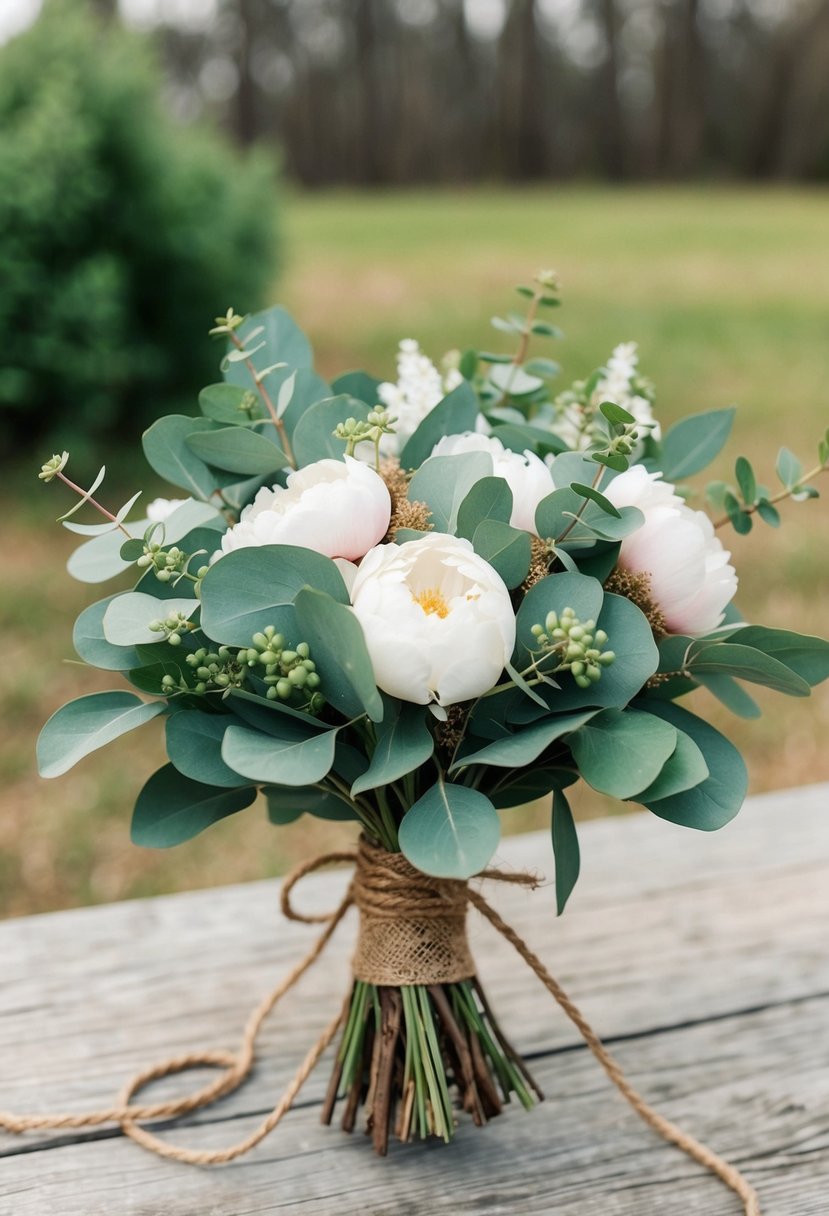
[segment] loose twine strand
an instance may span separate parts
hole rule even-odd
[[[17,1135],[32,1130],[82,1129],[114,1122],[135,1142],[158,1156],[188,1164],[207,1166],[227,1163],[245,1154],[267,1137],[282,1120],[344,1021],[351,995],[310,1049],[274,1108],[247,1137],[221,1150],[195,1150],[167,1143],[139,1124],[144,1121],[179,1117],[207,1106],[237,1089],[252,1072],[257,1038],[271,1011],[321,955],[350,907],[355,903],[377,915],[391,918],[415,912],[420,919],[445,916],[446,902],[457,901],[456,883],[447,880],[432,899],[415,904],[397,891],[393,869],[384,874],[380,850],[372,850],[374,865],[365,865],[366,849],[361,844],[360,855],[355,851],[331,852],[297,865],[284,882],[281,895],[281,908],[286,918],[304,923],[325,923],[325,927],[309,951],[258,1004],[248,1019],[238,1051],[208,1050],[181,1054],[141,1070],[124,1085],[115,1106],[83,1114],[16,1115],[0,1111],[0,1128]],[[465,889],[465,897],[516,950],[572,1022],[608,1077],[634,1110],[652,1129],[715,1175],[742,1200],[745,1216],[762,1216],[757,1192],[739,1170],[651,1107],[626,1078],[620,1066],[582,1014],[534,952],[478,891]],[[331,863],[360,863],[344,897],[333,913],[307,914],[295,910],[290,894],[301,878]],[[133,1099],[150,1083],[200,1066],[224,1069],[216,1080],[187,1096],[151,1104],[134,1104]],[[530,874],[487,869],[477,877],[535,887],[539,882]]]

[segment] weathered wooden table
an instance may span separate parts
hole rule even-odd
[[[644,814],[582,826],[583,877],[564,919],[555,920],[553,891],[490,886],[492,901],[544,958],[645,1094],[660,1110],[744,1170],[761,1194],[764,1216],[817,1216],[829,1212],[829,785],[754,798],[728,828],[711,836],[683,830]],[[318,1070],[275,1135],[237,1163],[209,1171],[159,1160],[111,1131],[0,1137],[0,1215],[8,1216],[246,1216],[288,1212],[314,1214],[555,1213],[559,1216],[729,1216],[742,1206],[720,1183],[653,1134],[623,1102],[551,999],[507,945],[473,914],[473,949],[502,1020],[528,1058],[549,1099],[529,1115],[516,1107],[481,1131],[464,1123],[453,1146],[394,1146],[386,1161],[374,1158],[366,1138],[319,1126],[319,1107],[328,1069]],[[0,927],[0,1107],[16,1111],[82,1109],[110,1104],[125,1077],[147,1062],[200,1046],[234,1047],[249,1007],[306,948],[316,930],[279,919],[277,883],[267,882],[7,922]],[[330,951],[286,1000],[265,1033],[256,1074],[239,1093],[177,1126],[171,1137],[201,1147],[232,1143],[256,1125],[342,998],[354,925],[352,913]],[[505,840],[497,860],[508,866],[552,869],[548,840],[541,834]],[[308,910],[331,906],[344,890],[345,872],[330,872],[304,880],[296,901]],[[154,1095],[194,1088],[202,1073],[156,1087]]]

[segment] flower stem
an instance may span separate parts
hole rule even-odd
[[[245,358],[245,364],[277,430],[283,450],[288,458],[292,467],[296,469],[296,464],[284,424],[279,417],[275,406],[251,358]],[[229,335],[231,341],[237,350],[244,350],[244,344],[235,331],[231,329]]]
[[[57,476],[59,479],[106,518],[116,524],[118,529],[129,539],[133,539],[132,535],[114,515],[105,508],[95,499],[70,479],[66,477],[62,471],[58,471]]]
[[[823,462],[811,470],[801,478],[796,486],[787,487],[769,498],[763,500],[763,502],[772,505],[782,502],[793,496],[802,486],[829,469],[829,464]],[[755,503],[741,507],[742,514],[751,515],[757,512],[760,504]],[[727,513],[713,523],[713,528],[718,529],[729,523],[731,518]]]

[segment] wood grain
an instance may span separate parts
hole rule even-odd
[[[488,885],[487,894],[541,955],[658,1108],[746,1170],[759,1189],[767,1216],[803,1216],[829,1212],[829,954],[825,942],[829,900],[829,786],[751,799],[733,825],[709,837],[642,815],[582,825],[583,877],[564,919],[556,920],[551,886],[529,895],[513,887]],[[313,1076],[297,1108],[268,1142],[236,1165],[209,1172],[161,1162],[108,1132],[0,1138],[0,1216],[237,1215],[276,1213],[554,1212],[561,1216],[738,1214],[740,1205],[700,1169],[656,1138],[621,1101],[544,990],[488,926],[471,921],[473,948],[496,1010],[518,1046],[529,1054],[549,1101],[529,1115],[515,1107],[485,1130],[463,1125],[454,1147],[395,1147],[386,1161],[376,1161],[361,1132],[350,1138],[318,1124],[326,1070]],[[316,930],[280,921],[275,881],[40,917],[0,924],[0,1107],[15,1110],[81,1109],[110,1103],[124,1078],[144,1063],[193,1046],[233,1046],[249,1006],[306,948]],[[275,1100],[310,1042],[332,1015],[345,987],[354,925],[347,922],[327,957],[288,998],[265,1035],[256,1074],[240,1093],[175,1129],[175,1139],[216,1147],[241,1137]],[[499,859],[506,866],[552,868],[548,838],[535,835],[505,840]],[[337,903],[347,877],[343,870],[306,879],[296,901],[314,911]],[[168,1083],[170,1090],[190,1087],[194,1077]]]

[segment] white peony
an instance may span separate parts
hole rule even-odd
[[[146,510],[146,516],[149,521],[155,523],[160,523],[165,521],[181,506],[190,499],[167,499],[162,497],[158,497],[147,505]]]
[[[326,458],[289,474],[286,487],[261,488],[252,503],[243,510],[239,523],[229,529],[222,537],[222,551],[226,553],[245,547],[278,544],[306,547],[333,558],[358,559],[382,540],[389,527],[391,508],[389,491],[380,476],[372,469],[356,459],[347,456],[343,461]]]
[[[402,700],[422,704],[436,701],[445,706],[477,697],[496,684],[515,643],[515,618],[508,590],[497,572],[475,553],[467,540],[434,533],[402,545],[381,545],[365,555],[352,588],[352,606],[363,628],[378,688]]]
[[[499,439],[477,433],[467,432],[462,434],[443,437],[433,448],[432,455],[448,456],[475,451],[484,451],[491,455],[493,463],[493,475],[506,481],[513,495],[513,507],[510,522],[514,527],[535,534],[535,513],[539,502],[554,490],[550,469],[538,456],[527,450],[522,454],[506,449]]]
[[[630,571],[649,575],[651,595],[661,610],[670,632],[693,636],[708,633],[721,623],[724,610],[737,590],[737,575],[729,561],[730,555],[715,534],[711,521],[705,513],[691,509],[675,493],[672,485],[661,480],[661,473],[649,473],[642,465],[634,465],[613,479],[601,492],[617,507],[636,506],[644,513],[643,526],[621,543],[619,566]]]
[[[462,383],[463,378],[457,368],[450,368],[442,373],[420,349],[418,342],[413,339],[403,339],[399,344],[397,363],[398,379],[396,383],[386,382],[380,384],[377,391],[379,400],[397,420],[394,426],[394,434],[384,435],[381,440],[380,448],[382,455],[398,455],[406,442],[432,409],[453,389]]]

